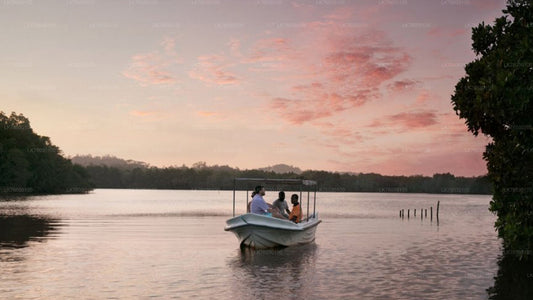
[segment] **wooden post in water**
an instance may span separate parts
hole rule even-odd
[[[437,204],[436,215],[437,223],[438,225],[439,219],[439,213],[440,201],[438,201]]]
[[[425,209],[425,216],[427,219],[427,209]]]
[[[408,209],[408,220],[410,216],[410,209]]]
[[[433,217],[433,213],[432,206],[430,208],[430,219],[432,222]]]
[[[421,221],[423,218],[423,209],[420,209],[420,211]]]
[[[416,218],[416,209],[414,209],[414,215]]]
[[[399,216],[401,219],[401,209],[399,212]]]
[[[401,212],[402,219],[404,219],[404,209],[402,209]]]

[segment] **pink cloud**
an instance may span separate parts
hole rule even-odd
[[[402,92],[410,90],[414,88],[419,82],[415,80],[405,79],[401,80],[398,80],[391,83],[387,85],[387,87],[390,91],[397,92]]]
[[[325,109],[321,109],[315,106],[313,107],[306,107],[305,101],[299,100],[290,99],[278,97],[272,100],[270,104],[270,108],[276,111],[280,117],[290,123],[295,124],[302,124],[309,121],[326,117],[331,115],[331,112]]]
[[[360,106],[370,100],[372,96],[368,94],[364,91],[360,91],[358,95],[351,95],[343,96],[336,93],[329,93],[325,91],[312,95],[315,97],[308,100],[293,99],[278,97],[271,100],[269,108],[275,111],[284,119],[290,123],[300,125],[310,121],[332,116],[347,109]],[[305,92],[301,94],[307,94],[310,92]]]
[[[429,92],[426,90],[422,90],[418,96],[417,95],[416,102],[417,104],[421,104],[427,102],[430,98]]]
[[[155,116],[157,113],[153,111],[146,111],[134,110],[129,112],[130,115],[138,117],[144,117]]]
[[[376,127],[380,127],[384,126],[384,124],[380,119],[376,119],[374,120],[368,125],[365,127],[371,127],[369,128]]]
[[[209,55],[198,57],[196,66],[189,72],[189,76],[194,79],[202,81],[205,83],[219,85],[231,85],[238,84],[240,81],[238,77],[234,74],[226,70],[230,65],[226,61],[224,57],[219,55]]]
[[[406,130],[412,130],[422,128],[426,128],[439,123],[439,116],[435,111],[431,110],[420,110],[416,111],[403,112],[395,114],[385,116],[374,120],[368,125],[365,127],[372,128],[397,128],[402,132]],[[384,134],[388,133],[388,131],[381,132]],[[375,134],[379,134],[378,132],[372,132]]]
[[[322,84],[319,82],[312,82],[311,84],[307,85],[296,85],[291,88],[293,91],[302,92],[306,92],[311,91],[314,89],[319,89],[323,88],[323,84]]]
[[[278,38],[269,38],[261,39],[255,42],[251,49],[250,53],[245,61],[246,63],[263,62],[284,61],[294,56],[291,52],[292,48],[289,45],[288,40],[284,38],[276,37]]]
[[[131,58],[132,61],[129,66],[128,69],[122,72],[123,75],[128,78],[133,79],[139,82],[143,85],[152,84],[166,84],[171,83],[175,81],[175,79],[170,72],[166,70],[166,63],[161,62],[161,58],[154,54],[138,54]]]
[[[399,124],[408,129],[414,129],[418,128],[427,127],[438,123],[436,113],[432,111],[419,111],[417,112],[405,112],[392,115],[387,118],[392,124]]]
[[[354,31],[340,28],[337,34],[333,36],[326,31],[311,32],[322,46],[312,55],[305,53],[298,53],[307,50],[306,45],[296,48],[290,47],[291,43],[284,39],[278,40],[273,44],[281,46],[276,54],[276,58],[294,57],[286,60],[293,70],[298,70],[299,80],[312,80],[306,83],[295,84],[290,87],[291,97],[273,97],[269,107],[293,124],[302,124],[317,119],[330,117],[344,111],[358,107],[380,96],[379,89],[384,83],[394,78],[405,71],[410,64],[411,58],[404,50],[393,46],[382,32],[365,28]]]
[[[392,78],[406,70],[410,63],[411,57],[403,49],[391,46],[389,41],[381,32],[373,30],[365,30],[359,34],[350,33],[348,36],[342,36],[330,41],[330,50],[323,62],[327,70],[333,78],[339,79],[342,81],[350,81],[355,80],[364,84],[374,87]]]
[[[144,86],[149,85],[169,84],[173,83],[177,80],[169,70],[169,68],[173,65],[181,62],[175,51],[175,41],[170,38],[165,38],[161,44],[162,50],[157,50],[150,53],[133,55],[130,63],[127,69],[122,72],[122,75],[128,78],[135,80]]]

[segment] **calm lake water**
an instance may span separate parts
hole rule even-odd
[[[366,299],[488,299],[486,288],[493,286],[498,269],[498,257],[501,252],[501,243],[493,228],[495,217],[488,210],[490,196],[369,193],[317,193],[317,210],[323,222],[318,227],[315,243],[281,250],[240,251],[236,236],[222,229],[232,212],[232,191],[112,190],[100,189],[85,195],[39,196],[0,202],[0,298],[47,299],[82,298],[86,299],[175,298],[189,298],[304,299],[337,298]],[[401,208],[417,209],[417,217],[400,219],[398,213]],[[435,207],[440,200],[440,218],[438,226],[435,218],[429,220],[429,206]],[[244,212],[246,192],[237,192],[237,213]],[[420,220],[420,208],[428,208],[428,218]],[[266,200],[272,202],[278,193],[267,191]]]

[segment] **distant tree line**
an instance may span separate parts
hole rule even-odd
[[[491,186],[486,177],[456,177],[451,174],[436,174],[431,177],[425,176],[385,176],[378,174],[356,174],[309,170],[305,171],[286,165],[278,165],[261,169],[243,170],[226,166],[209,166],[204,162],[197,163],[190,167],[184,165],[164,168],[152,167],[142,162],[122,159],[110,156],[99,157],[85,156],[76,156],[71,160],[63,157],[59,148],[52,144],[48,137],[40,136],[33,132],[28,119],[22,115],[13,113],[9,116],[0,111],[0,194],[36,194],[83,193],[95,188],[169,189],[201,189],[228,190],[233,188],[233,179],[237,177],[272,178],[303,178],[319,181],[319,191],[342,192],[456,193],[463,194],[491,194]]]
[[[0,195],[11,194],[44,194],[67,193],[83,193],[92,189],[89,179],[89,175],[82,166],[73,164],[70,160],[63,157],[58,147],[54,146],[48,137],[38,135],[33,132],[29,120],[22,115],[13,113],[9,117],[0,111]]]
[[[242,170],[225,166],[207,166],[203,164],[196,164],[192,167],[183,166],[163,168],[151,167],[130,169],[126,168],[112,167],[104,165],[87,165],[86,169],[95,187],[100,188],[166,189],[202,189],[225,190],[233,189],[233,179],[237,177],[268,178],[302,178],[319,181],[319,191],[340,192],[386,192],[409,193],[438,193],[461,194],[491,194],[491,185],[485,176],[475,177],[457,177],[451,174],[436,174],[431,177],[427,176],[386,176],[374,173],[364,174],[353,174],[310,170],[304,171],[300,174],[292,173],[279,173],[263,170]]]

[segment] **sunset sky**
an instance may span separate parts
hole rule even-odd
[[[253,168],[284,163],[308,169],[406,175],[448,172],[465,176],[486,174],[486,167],[481,157],[487,138],[473,136],[453,111],[450,99],[455,84],[464,73],[464,64],[475,58],[471,48],[471,28],[482,21],[492,22],[505,6],[504,0],[375,0],[371,1],[319,0],[310,1],[266,0],[235,1],[209,0],[170,1],[156,0],[105,1],[77,0],[50,1],[7,0],[0,2],[0,111],[22,113],[28,117],[36,133],[47,136],[69,156],[80,154],[105,155],[144,161],[156,166],[190,165],[197,161],[242,168]]]

